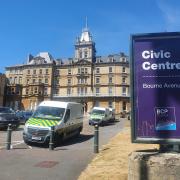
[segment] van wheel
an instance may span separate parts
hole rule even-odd
[[[62,144],[63,140],[63,134],[60,135],[56,133],[55,135],[54,142],[55,146],[58,146]]]
[[[77,131],[77,135],[75,136],[79,137],[80,135],[81,129],[80,127]]]

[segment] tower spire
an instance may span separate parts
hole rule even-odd
[[[86,15],[86,26],[85,27],[87,31],[88,28],[88,19]]]

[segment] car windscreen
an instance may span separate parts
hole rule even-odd
[[[65,108],[54,107],[46,106],[39,106],[35,112],[34,111],[33,118],[40,118],[49,119],[62,120],[65,110]]]
[[[8,108],[2,107],[4,108],[0,108],[0,113],[13,113],[13,110],[9,109],[11,108]]]
[[[97,114],[104,115],[105,113],[105,111],[103,110],[93,109],[92,112],[92,114]]]

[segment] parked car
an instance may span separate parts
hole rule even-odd
[[[15,129],[20,125],[20,121],[18,117],[17,118],[16,114],[11,108],[7,107],[0,107],[0,128],[7,128],[9,123],[10,124],[11,124],[13,129]]]
[[[21,125],[22,124],[25,124],[28,119],[32,116],[33,112],[31,111],[17,111],[16,114],[20,120]]]
[[[99,107],[94,107],[91,112],[90,114],[89,125],[94,125],[98,124],[99,125],[103,125],[107,123],[111,120],[111,116],[110,113],[109,108]]]
[[[23,111],[16,111],[16,115],[20,121],[20,124],[24,124],[25,122],[24,116],[23,115]]]
[[[25,121],[25,122],[33,115],[33,111],[24,111],[23,114]]]

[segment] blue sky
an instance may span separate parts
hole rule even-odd
[[[0,68],[0,72],[4,72],[4,67],[19,64],[25,63],[28,54],[36,55],[40,52],[49,51],[54,58],[66,58],[74,56],[74,44],[77,36],[80,36],[82,29],[85,25],[86,15],[88,18],[88,25],[91,33],[96,44],[97,55],[106,55],[115,53],[124,52],[129,56],[129,42],[130,34],[140,33],[180,31],[180,0],[128,0],[124,1],[118,0],[93,0],[89,1],[81,0],[0,0]]]

